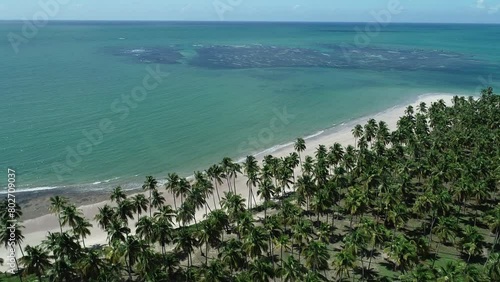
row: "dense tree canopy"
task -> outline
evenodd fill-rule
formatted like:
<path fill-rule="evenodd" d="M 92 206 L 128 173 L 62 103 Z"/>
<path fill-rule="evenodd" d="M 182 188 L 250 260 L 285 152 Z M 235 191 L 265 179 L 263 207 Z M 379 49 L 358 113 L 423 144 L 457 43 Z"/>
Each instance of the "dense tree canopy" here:
<path fill-rule="evenodd" d="M 364 125 L 356 125 L 352 131 L 356 143 L 345 147 L 337 143 L 317 147 L 314 156 L 305 156 L 307 143 L 301 138 L 294 145 L 296 152 L 284 158 L 266 156 L 261 164 L 251 155 L 241 165 L 228 158 L 204 171 L 195 173 L 194 181 L 190 181 L 174 173 L 168 174 L 167 183 L 162 189 L 154 177 L 148 175 L 143 186 L 147 196 L 140 194 L 130 197 L 118 186 L 111 194 L 112 203 L 101 208 L 93 221 L 108 234 L 106 246 L 85 246 L 91 224 L 73 204 L 58 196 L 52 198 L 50 210 L 59 220 L 60 232 L 50 233 L 41 246 L 25 246 L 23 256 L 19 261 L 19 279 L 31 275 L 41 281 L 287 281 L 500 281 L 500 257 L 499 253 L 500 223 L 499 185 L 500 175 L 500 98 L 487 88 L 479 99 L 456 97 L 448 107 L 443 100 L 427 105 L 422 103 L 415 109 L 409 105 L 392 133 L 385 122 L 371 119 Z M 236 177 L 246 177 L 246 187 L 236 187 Z M 2 228 L 0 239 L 7 246 L 9 234 Z M 165 196 L 176 199 L 174 207 L 165 204 Z M 194 215 L 201 210 L 205 215 L 201 221 Z M 7 216 L 2 214 L 2 227 L 7 225 Z M 229 191 L 223 193 L 218 191 L 226 185 Z M 135 226 L 128 223 L 137 217 Z M 247 189 L 244 196 L 236 192 Z"/>

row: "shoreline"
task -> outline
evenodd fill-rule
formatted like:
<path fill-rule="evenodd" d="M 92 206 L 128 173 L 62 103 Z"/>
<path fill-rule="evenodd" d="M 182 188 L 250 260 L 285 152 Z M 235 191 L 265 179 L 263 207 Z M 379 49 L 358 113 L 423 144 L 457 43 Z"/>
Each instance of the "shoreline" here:
<path fill-rule="evenodd" d="M 312 134 L 305 139 L 307 148 L 302 154 L 302 158 L 308 155 L 313 155 L 315 150 L 321 143 L 328 147 L 336 142 L 341 143 L 344 147 L 351 144 L 354 145 L 354 138 L 351 132 L 352 128 L 357 124 L 364 124 L 370 119 L 381 120 L 385 121 L 391 131 L 395 129 L 400 116 L 402 116 L 407 106 L 411 105 L 415 107 L 420 103 L 424 102 L 428 105 L 441 99 L 448 103 L 453 96 L 465 96 L 463 95 L 448 93 L 426 93 L 426 94 L 418 96 L 416 100 L 406 102 L 404 105 L 397 105 L 378 113 L 354 119 L 321 131 L 316 134 Z M 73 195 L 66 195 L 72 202 L 76 204 L 83 214 L 94 225 L 91 229 L 92 235 L 86 238 L 87 246 L 106 243 L 107 234 L 99 228 L 93 218 L 98 211 L 98 208 L 111 203 L 109 200 L 109 191 L 105 191 L 98 193 L 91 191 L 90 193 L 97 194 L 92 197 L 88 196 L 87 204 L 82 204 L 82 197 L 77 197 L 82 193 L 74 192 L 66 192 Z M 44 239 L 48 232 L 59 232 L 59 226 L 56 216 L 52 214 L 48 214 L 47 206 L 45 206 L 45 212 L 38 210 L 34 213 L 40 215 L 21 221 L 24 226 L 23 233 L 25 237 L 22 245 L 38 245 Z M 255 154 L 257 161 L 261 163 L 265 155 L 271 154 L 275 157 L 283 157 L 294 151 L 293 142 L 274 146 L 267 150 Z M 236 180 L 237 192 L 243 195 L 247 195 L 246 178 L 240 174 Z M 163 185 L 165 179 L 158 179 L 159 186 L 158 189 L 162 193 L 166 200 L 165 204 L 173 205 L 173 199 L 170 194 L 165 192 Z M 225 182 L 218 188 L 221 195 L 228 190 Z M 204 211 L 200 210 L 196 213 L 196 219 L 202 219 Z M 207 200 L 211 208 L 213 208 L 214 199 L 211 195 Z M 136 217 L 128 223 L 134 229 Z M 125 191 L 129 194 L 135 194 L 140 193 L 138 189 L 134 191 Z M 26 216 L 31 213 L 21 205 Z M 75 196 L 79 201 L 74 201 Z M 48 194 L 54 190 L 48 190 Z M 48 197 L 44 200 L 48 202 Z"/>
<path fill-rule="evenodd" d="M 19 202 L 23 208 L 23 221 L 36 219 L 42 215 L 48 215 L 49 196 L 58 195 L 62 195 L 66 197 L 79 208 L 83 208 L 104 202 L 109 200 L 109 195 L 112 188 L 120 185 L 127 195 L 133 195 L 141 192 L 141 182 L 115 183 L 108 187 L 91 189 L 92 185 L 108 183 L 111 181 L 120 179 L 120 177 L 115 177 L 109 180 L 90 183 L 85 183 L 80 187 L 88 187 L 89 189 L 77 190 L 73 185 L 53 186 L 26 188 L 26 190 L 16 191 L 17 194 L 26 195 L 26 193 L 30 193 L 27 200 L 21 197 Z M 419 101 L 440 99 L 436 97 L 450 98 L 454 96 L 465 96 L 461 94 L 449 93 L 426 93 L 415 97 L 407 99 L 406 102 L 396 105 L 379 112 L 359 117 L 352 118 L 346 121 L 342 121 L 329 127 L 303 137 L 307 144 L 314 141 L 333 137 L 332 135 L 348 130 L 349 132 L 357 124 L 364 124 L 368 119 L 372 118 L 384 120 L 381 116 L 389 115 L 392 119 L 391 112 L 401 108 L 405 108 L 409 105 L 419 103 Z M 294 140 L 289 142 L 275 145 L 269 148 L 253 153 L 259 162 L 267 155 L 286 150 L 292 152 Z M 241 163 L 246 159 L 243 156 L 233 159 L 236 162 Z M 160 187 L 165 183 L 165 178 L 157 178 Z M 190 180 L 194 175 L 184 176 Z M 0 193 L 0 196 L 4 194 Z"/>

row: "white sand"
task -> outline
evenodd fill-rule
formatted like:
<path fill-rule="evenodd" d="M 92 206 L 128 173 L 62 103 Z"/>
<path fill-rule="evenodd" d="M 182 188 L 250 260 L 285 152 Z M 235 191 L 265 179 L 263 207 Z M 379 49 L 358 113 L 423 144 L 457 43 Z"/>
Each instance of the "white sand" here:
<path fill-rule="evenodd" d="M 308 155 L 313 156 L 316 149 L 320 144 L 326 145 L 328 147 L 337 142 L 345 146 L 350 145 L 354 145 L 354 138 L 351 131 L 355 124 L 359 124 L 364 125 L 371 117 L 378 121 L 382 120 L 386 122 L 390 130 L 396 129 L 398 118 L 403 115 L 406 107 L 410 104 L 415 107 L 422 102 L 426 103 L 428 107 L 433 103 L 441 99 L 448 103 L 454 95 L 445 93 L 430 93 L 419 97 L 417 101 L 403 106 L 397 106 L 380 113 L 362 118 L 352 122 L 339 128 L 335 128 L 330 132 L 325 132 L 322 134 L 306 140 L 307 149 L 301 154 L 303 158 Z M 23 224 L 25 228 L 23 232 L 25 239 L 22 245 L 38 245 L 44 240 L 48 232 L 59 232 L 59 227 L 56 215 L 47 214 L 37 218 L 24 221 Z M 99 228 L 97 224 L 93 219 L 98 212 L 98 208 L 110 203 L 108 200 L 90 205 L 78 207 L 82 211 L 86 218 L 90 219 L 94 226 L 91 230 L 92 235 L 84 240 L 87 246 L 106 243 L 107 234 Z M 248 191 L 246 184 L 246 178 L 240 174 L 236 181 L 237 191 L 246 198 Z M 283 157 L 288 155 L 294 151 L 293 144 L 288 144 L 271 153 L 274 157 Z M 169 193 L 165 193 L 166 203 L 173 206 L 173 199 Z M 225 191 L 229 191 L 227 185 L 224 183 L 219 190 L 221 197 Z M 198 221 L 203 218 L 204 209 L 197 211 L 196 217 Z M 135 219 L 129 223 L 133 233 L 136 221 Z M 0 271 L 6 271 L 9 265 L 4 263 L 4 266 L 0 267 Z M 264 157 L 264 153 L 256 156 L 260 163 Z M 212 197 L 207 201 L 213 210 L 213 200 Z M 160 187 L 159 191 L 165 191 L 163 187 Z M 179 204 L 179 199 L 176 204 Z"/>

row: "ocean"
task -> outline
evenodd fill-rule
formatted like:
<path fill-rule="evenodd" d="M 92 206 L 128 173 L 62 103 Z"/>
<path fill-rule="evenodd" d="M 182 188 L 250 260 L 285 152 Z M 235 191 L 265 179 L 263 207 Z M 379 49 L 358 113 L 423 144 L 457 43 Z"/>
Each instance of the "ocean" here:
<path fill-rule="evenodd" d="M 271 153 L 276 146 L 290 142 L 299 137 L 313 136 L 325 130 L 374 113 L 415 100 L 422 94 L 442 92 L 476 96 L 480 88 L 499 85 L 500 78 L 499 25 L 419 24 L 391 24 L 369 33 L 363 31 L 367 23 L 285 23 L 175 22 L 51 22 L 20 45 L 16 53 L 8 39 L 10 34 L 22 35 L 23 22 L 0 22 L 0 166 L 3 172 L 8 168 L 15 169 L 18 192 L 55 190 L 78 191 L 108 190 L 117 185 L 130 189 L 138 189 L 147 174 L 162 179 L 171 171 L 186 177 L 219 161 L 226 156 L 238 160 L 248 155 L 262 152 Z M 0 187 L 7 187 L 7 174 L 0 178 Z"/>

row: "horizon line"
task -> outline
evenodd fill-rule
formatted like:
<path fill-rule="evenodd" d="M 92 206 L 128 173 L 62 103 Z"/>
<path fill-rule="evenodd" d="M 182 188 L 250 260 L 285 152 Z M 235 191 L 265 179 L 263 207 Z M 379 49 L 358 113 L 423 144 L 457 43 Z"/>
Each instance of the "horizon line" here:
<path fill-rule="evenodd" d="M 110 22 L 127 22 L 150 23 L 223 23 L 309 23 L 338 24 L 357 24 L 376 23 L 376 21 L 309 21 L 305 20 L 291 21 L 269 20 L 131 20 L 113 19 L 109 20 L 103 19 L 57 19 L 53 20 L 49 20 L 46 22 L 99 22 L 103 23 Z M 459 24 L 482 25 L 500 25 L 500 22 L 431 22 L 394 21 L 386 24 L 388 25 L 395 24 Z M 28 20 L 22 19 L 0 19 L 0 22 L 25 22 Z"/>

